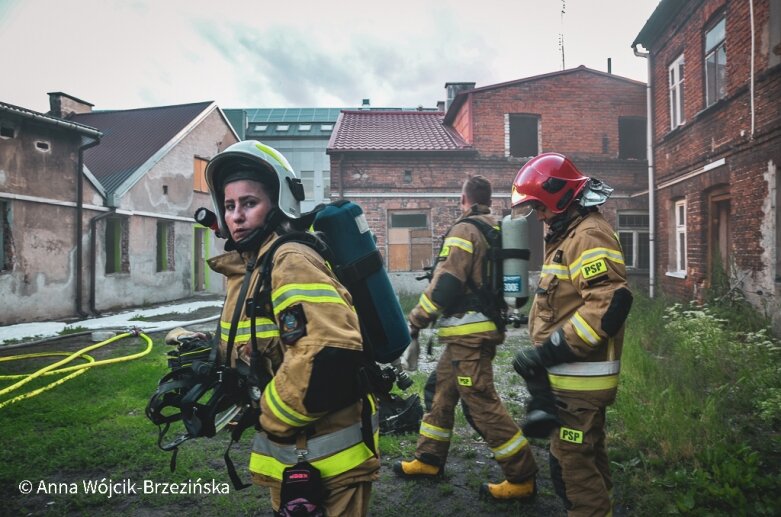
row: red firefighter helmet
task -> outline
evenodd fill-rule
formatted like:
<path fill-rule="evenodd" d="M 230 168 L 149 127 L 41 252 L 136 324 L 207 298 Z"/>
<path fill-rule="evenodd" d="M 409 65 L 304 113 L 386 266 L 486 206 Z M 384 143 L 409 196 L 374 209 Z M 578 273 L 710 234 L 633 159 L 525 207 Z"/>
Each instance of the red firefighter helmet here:
<path fill-rule="evenodd" d="M 541 154 L 528 161 L 518 172 L 513 183 L 511 201 L 514 213 L 525 208 L 533 208 L 535 203 L 540 203 L 553 213 L 559 214 L 565 211 L 578 196 L 590 178 L 582 174 L 570 160 L 561 154 L 551 152 Z"/>

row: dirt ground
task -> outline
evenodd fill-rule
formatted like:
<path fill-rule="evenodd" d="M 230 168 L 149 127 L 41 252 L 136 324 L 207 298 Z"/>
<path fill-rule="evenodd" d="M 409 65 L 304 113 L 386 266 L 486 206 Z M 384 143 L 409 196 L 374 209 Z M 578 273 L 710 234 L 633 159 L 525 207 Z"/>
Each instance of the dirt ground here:
<path fill-rule="evenodd" d="M 394 475 L 392 465 L 403 458 L 398 455 L 383 453 L 380 480 L 374 486 L 369 515 L 376 516 L 516 515 L 538 515 L 551 516 L 566 515 L 563 505 L 554 492 L 549 475 L 547 442 L 534 440 L 531 444 L 539 469 L 536 499 L 529 503 L 484 501 L 478 497 L 480 484 L 487 481 L 498 482 L 504 479 L 497 464 L 490 456 L 490 450 L 477 434 L 461 418 L 457 418 L 454 440 L 443 479 L 434 480 L 406 480 Z M 523 384 L 509 365 L 515 350 L 528 341 L 528 334 L 525 328 L 511 329 L 505 344 L 500 346 L 494 366 L 496 387 L 512 415 L 519 423 L 523 416 L 523 407 L 528 394 Z M 134 501 L 126 509 L 112 504 L 106 513 L 130 515 L 180 515 L 183 503 L 182 499 L 172 498 L 170 505 L 160 506 L 159 500 L 150 507 L 142 501 Z M 219 472 L 225 472 L 222 457 L 227 437 L 218 436 L 201 444 L 196 453 L 193 442 L 179 453 L 200 455 Z M 265 490 L 253 487 L 235 494 L 243 500 L 247 514 L 268 515 Z M 231 453 L 243 479 L 250 478 L 245 467 L 241 467 L 244 458 L 249 456 L 251 438 L 249 432 Z M 434 368 L 441 349 L 435 346 L 431 358 L 425 354 L 425 336 L 421 341 L 420 372 L 429 372 Z M 59 340 L 53 345 L 57 350 L 76 349 L 84 346 L 84 336 Z M 223 513 L 217 500 L 203 500 L 198 513 L 209 515 Z M 417 435 L 411 434 L 402 437 L 404 450 L 413 450 Z M 26 500 L 25 509 L 41 509 L 46 503 Z M 32 348 L 26 351 L 35 352 L 45 349 L 45 345 Z M 203 324 L 203 330 L 210 330 L 215 323 Z M 226 472 L 224 478 L 216 481 L 229 483 Z M 151 335 L 155 339 L 163 338 L 160 333 Z M 616 515 L 627 514 L 617 509 Z M 231 498 L 235 493 L 231 487 Z"/>

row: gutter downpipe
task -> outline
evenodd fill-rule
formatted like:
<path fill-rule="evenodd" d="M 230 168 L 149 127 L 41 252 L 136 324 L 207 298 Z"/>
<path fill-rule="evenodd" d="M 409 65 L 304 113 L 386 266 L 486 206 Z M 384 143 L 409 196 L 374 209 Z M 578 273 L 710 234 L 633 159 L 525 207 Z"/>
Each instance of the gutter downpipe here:
<path fill-rule="evenodd" d="M 76 228 L 76 282 L 75 305 L 76 313 L 81 317 L 86 317 L 89 315 L 82 309 L 83 257 L 83 238 L 82 231 L 83 209 L 83 182 L 84 152 L 88 149 L 98 145 L 100 142 L 100 135 L 90 142 L 79 147 L 78 154 L 77 179 Z"/>
<path fill-rule="evenodd" d="M 100 314 L 96 308 L 96 246 L 97 248 L 96 227 L 98 221 L 109 217 L 116 214 L 116 209 L 114 206 L 110 211 L 101 213 L 90 220 L 90 242 L 91 246 L 90 253 L 90 285 L 89 308 L 93 315 L 98 316 Z"/>
<path fill-rule="evenodd" d="M 751 123 L 750 139 L 753 140 L 755 131 L 755 95 L 754 91 L 755 85 L 755 70 L 754 66 L 755 54 L 755 24 L 754 17 L 753 0 L 748 0 L 749 4 L 750 22 L 751 47 L 750 68 L 750 101 Z"/>
<path fill-rule="evenodd" d="M 635 56 L 647 59 L 646 109 L 647 111 L 647 139 L 648 185 L 649 234 L 649 297 L 654 299 L 655 275 L 655 251 L 656 229 L 654 175 L 653 148 L 652 99 L 651 83 L 652 71 L 650 52 L 646 52 L 638 51 L 636 44 L 633 48 Z"/>

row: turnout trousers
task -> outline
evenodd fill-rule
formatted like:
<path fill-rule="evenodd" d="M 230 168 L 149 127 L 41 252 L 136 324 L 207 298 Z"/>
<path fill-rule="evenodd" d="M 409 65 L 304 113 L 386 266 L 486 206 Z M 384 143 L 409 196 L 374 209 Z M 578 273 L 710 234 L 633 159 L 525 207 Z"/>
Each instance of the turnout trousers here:
<path fill-rule="evenodd" d="M 521 482 L 536 474 L 537 467 L 528 442 L 515 422 L 511 418 L 494 387 L 492 363 L 496 353 L 496 345 L 466 346 L 448 342 L 439 360 L 436 371 L 436 387 L 430 411 L 424 415 L 416 448 L 416 457 L 425 463 L 444 467 L 450 446 L 454 421 L 455 408 L 460 399 L 469 412 L 470 421 L 489 446 L 508 481 Z"/>
<path fill-rule="evenodd" d="M 612 515 L 612 504 L 611 500 L 612 482 L 605 442 L 605 407 L 588 400 L 557 396 L 558 415 L 563 424 L 558 433 L 552 436 L 549 455 L 552 479 L 556 492 L 564 502 L 570 517 L 603 516 Z"/>

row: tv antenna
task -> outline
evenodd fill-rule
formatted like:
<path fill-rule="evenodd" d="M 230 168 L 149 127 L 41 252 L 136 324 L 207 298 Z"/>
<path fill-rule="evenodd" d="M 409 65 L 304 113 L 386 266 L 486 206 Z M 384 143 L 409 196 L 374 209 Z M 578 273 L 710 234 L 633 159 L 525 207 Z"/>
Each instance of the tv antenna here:
<path fill-rule="evenodd" d="M 561 31 L 559 34 L 559 49 L 561 53 L 562 65 L 562 70 L 566 69 L 565 68 L 565 60 L 564 37 L 564 17 L 566 10 L 566 0 L 562 0 L 561 5 L 562 3 L 560 16 L 561 22 Z"/>

